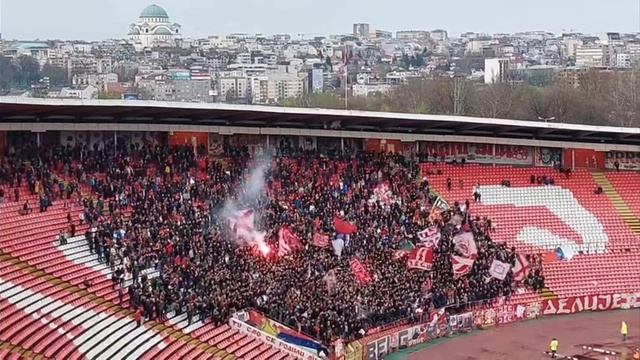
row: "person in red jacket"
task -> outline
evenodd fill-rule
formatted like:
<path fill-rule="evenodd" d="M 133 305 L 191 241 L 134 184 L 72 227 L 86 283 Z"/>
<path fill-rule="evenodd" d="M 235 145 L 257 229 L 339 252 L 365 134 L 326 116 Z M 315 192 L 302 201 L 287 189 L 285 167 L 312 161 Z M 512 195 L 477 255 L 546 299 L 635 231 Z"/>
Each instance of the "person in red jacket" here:
<path fill-rule="evenodd" d="M 134 318 L 136 322 L 138 328 L 141 324 L 142 318 L 142 313 L 141 309 L 138 308 L 135 313 Z"/>

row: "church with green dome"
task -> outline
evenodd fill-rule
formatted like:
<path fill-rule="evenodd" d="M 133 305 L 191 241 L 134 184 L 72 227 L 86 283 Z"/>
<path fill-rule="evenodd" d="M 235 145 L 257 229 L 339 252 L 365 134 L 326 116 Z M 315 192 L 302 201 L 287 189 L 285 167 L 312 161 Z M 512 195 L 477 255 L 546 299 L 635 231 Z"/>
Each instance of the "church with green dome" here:
<path fill-rule="evenodd" d="M 142 51 L 146 48 L 163 47 L 175 46 L 177 40 L 181 39 L 181 27 L 179 24 L 170 22 L 167 12 L 160 6 L 153 4 L 143 9 L 136 23 L 130 24 L 128 36 L 130 40 L 133 44 L 137 51 Z"/>

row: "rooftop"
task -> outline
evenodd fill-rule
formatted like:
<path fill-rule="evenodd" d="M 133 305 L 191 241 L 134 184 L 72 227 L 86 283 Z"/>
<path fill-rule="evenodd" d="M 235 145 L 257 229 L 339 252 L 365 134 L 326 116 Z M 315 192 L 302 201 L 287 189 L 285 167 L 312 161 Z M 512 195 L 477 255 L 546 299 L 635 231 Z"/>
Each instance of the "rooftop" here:
<path fill-rule="evenodd" d="M 140 15 L 141 18 L 167 18 L 169 17 L 166 11 L 161 7 L 155 4 L 153 4 L 148 6 L 144 9 Z"/>
<path fill-rule="evenodd" d="M 359 137 L 366 133 L 368 137 L 375 138 L 379 136 L 401 136 L 418 141 L 438 141 L 513 142 L 524 145 L 581 148 L 582 144 L 588 148 L 640 152 L 640 128 L 630 128 L 488 118 L 343 110 L 224 104 L 216 103 L 210 104 L 152 101 L 98 100 L 73 100 L 8 97 L 0 97 L 0 130 L 12 123 L 18 123 L 27 130 L 34 123 L 51 123 L 54 128 L 96 123 L 113 125 L 132 124 L 136 126 L 152 124 L 161 126 L 174 125 L 207 126 L 211 127 L 232 126 L 259 131 L 263 129 L 289 129 L 293 131 L 313 130 L 319 134 L 330 129 L 349 137 Z"/>

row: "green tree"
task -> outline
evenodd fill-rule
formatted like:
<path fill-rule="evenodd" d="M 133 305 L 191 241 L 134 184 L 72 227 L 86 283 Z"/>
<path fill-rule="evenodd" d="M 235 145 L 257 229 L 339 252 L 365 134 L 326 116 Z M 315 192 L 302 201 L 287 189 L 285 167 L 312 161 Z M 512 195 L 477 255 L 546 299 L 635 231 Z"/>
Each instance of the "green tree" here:
<path fill-rule="evenodd" d="M 18 71 L 16 65 L 12 62 L 10 58 L 4 57 L 0 57 L 0 91 L 5 92 L 9 91 L 13 87 L 16 75 Z"/>
<path fill-rule="evenodd" d="M 98 99 L 113 100 L 122 99 L 122 95 L 120 92 L 112 91 L 99 91 L 97 97 Z"/>
<path fill-rule="evenodd" d="M 69 83 L 68 78 L 68 74 L 66 70 L 62 68 L 54 66 L 48 62 L 44 65 L 41 73 L 42 77 L 48 77 L 52 86 L 67 86 Z"/>
<path fill-rule="evenodd" d="M 23 55 L 18 58 L 18 65 L 20 70 L 18 80 L 21 86 L 26 87 L 39 81 L 40 79 L 40 66 L 37 60 L 30 56 Z"/>

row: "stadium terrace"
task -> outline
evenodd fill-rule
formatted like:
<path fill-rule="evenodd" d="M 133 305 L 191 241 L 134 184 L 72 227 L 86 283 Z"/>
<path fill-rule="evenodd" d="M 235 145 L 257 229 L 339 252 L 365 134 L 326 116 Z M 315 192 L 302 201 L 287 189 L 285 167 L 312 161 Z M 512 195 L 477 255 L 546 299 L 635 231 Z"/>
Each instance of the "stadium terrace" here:
<path fill-rule="evenodd" d="M 640 308 L 640 252 L 640 203 L 636 194 L 640 180 L 640 129 L 441 116 L 211 104 L 0 98 L 0 313 L 0 358 L 191 359 L 376 359 L 441 338 L 482 328 L 496 331 L 517 322 L 601 311 L 581 349 L 631 354 L 630 341 L 637 341 L 640 325 L 627 310 Z M 547 349 L 552 337 L 560 339 L 559 353 L 577 356 L 559 326 L 545 330 L 545 344 L 521 343 L 511 350 L 503 339 L 496 347 L 519 358 L 534 358 Z M 592 345 L 606 338 L 607 350 Z"/>

